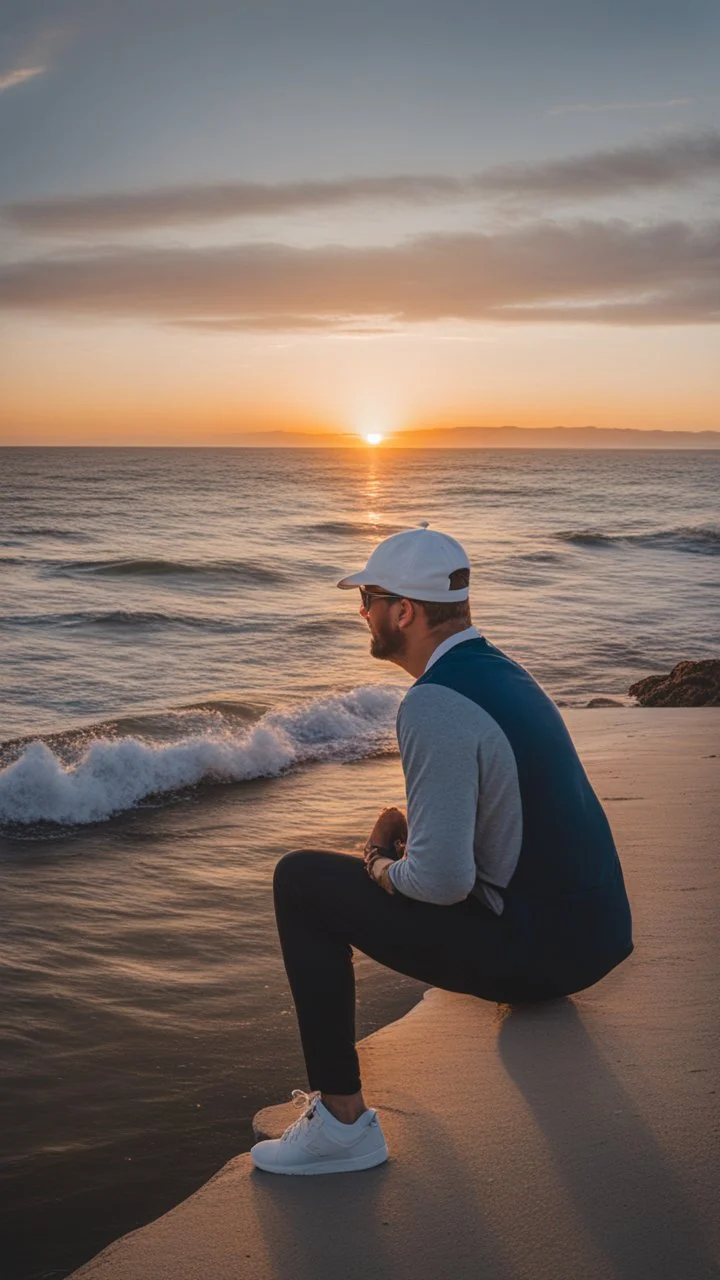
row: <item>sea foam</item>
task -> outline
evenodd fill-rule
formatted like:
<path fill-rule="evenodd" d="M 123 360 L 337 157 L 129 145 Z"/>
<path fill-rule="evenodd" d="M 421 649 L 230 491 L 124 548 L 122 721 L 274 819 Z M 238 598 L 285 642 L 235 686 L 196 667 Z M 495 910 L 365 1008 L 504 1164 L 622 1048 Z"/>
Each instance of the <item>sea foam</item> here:
<path fill-rule="evenodd" d="M 149 796 L 170 793 L 205 782 L 236 782 L 275 776 L 295 765 L 316 760 L 354 760 L 387 749 L 402 691 L 394 686 L 361 686 L 345 694 L 337 694 L 278 711 L 268 712 L 249 729 L 217 728 L 167 744 L 133 737 L 95 739 L 75 762 L 66 765 L 42 740 L 33 741 L 16 761 L 0 772 L 0 823 L 22 826 L 44 822 L 74 826 L 101 821 L 131 808 Z"/>

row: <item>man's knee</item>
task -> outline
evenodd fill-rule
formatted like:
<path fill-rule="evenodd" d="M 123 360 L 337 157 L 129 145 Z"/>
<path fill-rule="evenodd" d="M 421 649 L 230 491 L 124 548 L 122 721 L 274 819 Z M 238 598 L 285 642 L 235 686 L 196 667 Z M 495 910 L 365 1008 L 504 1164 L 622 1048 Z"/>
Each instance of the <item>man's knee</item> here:
<path fill-rule="evenodd" d="M 273 877 L 273 883 L 274 889 L 290 883 L 295 883 L 307 873 L 309 863 L 317 858 L 317 852 L 309 849 L 297 849 L 284 854 L 275 865 Z"/>

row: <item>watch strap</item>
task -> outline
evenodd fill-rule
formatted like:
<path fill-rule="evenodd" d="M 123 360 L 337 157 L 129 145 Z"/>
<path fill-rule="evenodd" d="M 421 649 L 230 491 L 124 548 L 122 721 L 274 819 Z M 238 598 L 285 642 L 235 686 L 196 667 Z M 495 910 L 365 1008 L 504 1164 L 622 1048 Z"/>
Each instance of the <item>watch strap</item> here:
<path fill-rule="evenodd" d="M 396 860 L 397 856 L 396 850 L 392 847 L 386 846 L 376 843 L 369 843 L 366 846 L 366 854 L 387 857 L 394 861 Z"/>

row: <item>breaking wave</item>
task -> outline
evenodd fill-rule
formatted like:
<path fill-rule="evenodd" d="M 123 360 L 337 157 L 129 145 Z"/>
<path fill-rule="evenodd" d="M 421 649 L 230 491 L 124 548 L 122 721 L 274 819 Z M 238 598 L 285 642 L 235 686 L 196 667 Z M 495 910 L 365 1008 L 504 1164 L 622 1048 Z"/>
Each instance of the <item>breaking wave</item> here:
<path fill-rule="evenodd" d="M 348 761 L 391 751 L 393 743 L 392 731 L 402 692 L 398 687 L 371 685 L 264 714 L 252 725 L 234 726 L 219 715 L 205 732 L 187 735 L 168 743 L 141 736 L 86 738 L 76 758 L 69 761 L 40 738 L 28 744 L 16 760 L 0 772 L 0 823 L 14 828 L 43 823 L 76 826 L 100 821 L 135 807 L 150 796 L 167 795 L 204 783 L 235 783 L 254 779 L 275 777 L 294 766 L 315 761 Z"/>

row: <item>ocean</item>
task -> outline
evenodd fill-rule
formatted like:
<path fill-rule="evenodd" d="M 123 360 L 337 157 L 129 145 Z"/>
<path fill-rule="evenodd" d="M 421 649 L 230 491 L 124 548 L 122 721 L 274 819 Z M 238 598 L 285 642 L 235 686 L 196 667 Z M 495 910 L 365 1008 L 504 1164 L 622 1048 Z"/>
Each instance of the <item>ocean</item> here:
<path fill-rule="evenodd" d="M 250 1143 L 252 1112 L 307 1085 L 272 914 L 271 869 L 284 851 L 309 845 L 358 851 L 380 807 L 404 801 L 393 721 L 409 680 L 397 667 L 371 660 L 357 593 L 336 591 L 338 578 L 361 567 L 378 539 L 426 520 L 460 539 L 470 553 L 472 620 L 485 636 L 528 667 L 561 706 L 583 706 L 600 695 L 630 706 L 629 683 L 685 659 L 717 655 L 720 451 L 367 450 L 4 449 L 0 451 L 0 628 L 3 650 L 0 720 L 0 851 L 2 979 L 0 1196 L 4 1214 L 3 1275 L 12 1280 L 62 1277 L 110 1240 L 164 1212 Z M 358 1036 L 402 1015 L 425 988 L 357 956 Z"/>

